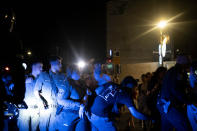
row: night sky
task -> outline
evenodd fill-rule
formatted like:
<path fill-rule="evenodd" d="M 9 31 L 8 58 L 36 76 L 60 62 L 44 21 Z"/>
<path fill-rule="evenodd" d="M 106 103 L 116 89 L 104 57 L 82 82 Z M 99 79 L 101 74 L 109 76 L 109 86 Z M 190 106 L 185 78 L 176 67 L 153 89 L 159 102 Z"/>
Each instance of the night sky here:
<path fill-rule="evenodd" d="M 43 6 L 38 7 L 33 5 L 29 6 L 18 7 L 12 8 L 16 15 L 16 21 L 14 31 L 12 36 L 7 39 L 15 37 L 14 38 L 17 44 L 13 45 L 14 42 L 7 42 L 13 44 L 6 44 L 8 45 L 1 44 L 1 55 L 4 55 L 9 52 L 17 50 L 20 47 L 15 48 L 16 45 L 22 45 L 23 50 L 29 49 L 32 50 L 34 56 L 47 56 L 51 54 L 56 54 L 57 52 L 66 59 L 66 62 L 75 61 L 79 58 L 87 59 L 94 58 L 98 60 L 103 60 L 106 55 L 106 28 L 107 24 L 106 17 L 106 4 L 107 0 L 102 0 L 99 2 L 94 2 L 90 3 L 86 2 L 67 2 L 63 5 L 59 6 L 41 7 Z M 190 53 L 195 54 L 195 49 L 197 49 L 197 43 L 196 45 L 197 37 L 196 38 L 197 30 L 197 2 L 193 1 L 177 1 L 167 0 L 169 1 L 157 2 L 154 3 L 159 4 L 162 11 L 173 14 L 177 14 L 184 11 L 184 15 L 177 19 L 176 18 L 176 22 L 184 22 L 184 23 L 176 25 L 176 28 L 171 29 L 171 33 L 173 36 L 173 42 L 175 43 L 176 49 L 184 49 L 186 53 Z M 147 21 L 151 21 L 151 17 L 147 19 L 146 13 L 144 13 L 144 18 L 141 17 L 142 23 L 146 21 L 144 25 L 149 24 Z M 141 1 L 142 5 L 139 9 L 139 13 L 145 12 L 146 6 Z M 157 13 L 153 12 L 156 19 Z M 132 26 L 135 26 L 135 23 L 131 23 Z M 135 2 L 139 1 L 133 0 Z"/>
<path fill-rule="evenodd" d="M 106 55 L 105 52 L 105 48 L 106 40 L 105 42 L 106 33 L 106 28 L 105 30 L 106 23 L 105 6 L 105 2 L 97 4 L 92 4 L 90 5 L 86 3 L 80 4 L 69 3 L 63 8 L 56 8 L 58 7 L 50 8 L 46 8 L 44 9 L 40 8 L 36 9 L 28 8 L 27 20 L 22 22 L 21 27 L 22 25 L 22 36 L 24 36 L 23 40 L 26 45 L 33 49 L 35 49 L 36 53 L 51 54 L 57 52 L 56 46 L 61 47 L 60 54 L 67 59 L 71 60 L 75 60 L 79 58 L 79 56 L 85 59 L 93 58 L 98 57 L 102 58 Z M 37 47 L 40 47 L 44 52 L 37 50 Z M 26 13 L 20 16 L 23 18 Z M 24 25 L 26 26 L 24 29 Z M 28 34 L 25 33 L 28 32 Z"/>
<path fill-rule="evenodd" d="M 32 55 L 34 56 L 45 57 L 49 55 L 53 55 L 57 54 L 61 56 L 67 60 L 64 62 L 74 62 L 80 58 L 87 60 L 91 58 L 95 58 L 97 60 L 103 60 L 106 54 L 106 14 L 105 1 L 94 3 L 71 2 L 67 2 L 62 6 L 41 7 L 29 6 L 18 7 L 12 8 L 16 15 L 16 21 L 15 28 L 13 33 L 18 45 L 22 45 L 23 50 L 25 51 L 28 49 L 32 50 Z M 10 47 L 5 50 L 11 51 Z M 20 46 L 16 48 L 21 48 Z"/>

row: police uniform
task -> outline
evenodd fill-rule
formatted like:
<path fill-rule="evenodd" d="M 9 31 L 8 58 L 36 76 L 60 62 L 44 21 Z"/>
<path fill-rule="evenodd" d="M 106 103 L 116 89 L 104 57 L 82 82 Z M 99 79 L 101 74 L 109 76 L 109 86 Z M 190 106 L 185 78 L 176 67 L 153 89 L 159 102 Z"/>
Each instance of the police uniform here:
<path fill-rule="evenodd" d="M 74 81 L 75 80 L 69 80 L 69 82 L 67 81 L 65 81 L 64 85 L 66 86 L 62 87 L 58 87 L 59 92 L 58 93 L 58 99 L 60 99 L 64 100 L 65 103 L 62 106 L 62 111 L 58 114 L 56 116 L 56 121 L 57 125 L 56 126 L 58 130 L 62 131 L 62 130 L 66 131 L 73 130 L 76 126 L 78 122 L 79 124 L 80 119 L 79 118 L 79 108 L 80 102 L 83 97 L 85 94 L 85 88 L 82 88 L 81 85 L 76 85 Z M 78 127 L 82 127 L 80 124 Z M 84 129 L 79 129 L 82 130 Z"/>
<path fill-rule="evenodd" d="M 118 85 L 113 83 L 108 83 L 103 87 L 98 87 L 99 90 L 100 90 L 95 99 L 90 109 L 91 113 L 91 115 L 87 117 L 93 125 L 100 131 L 106 130 L 110 130 L 111 131 L 116 130 L 116 128 L 113 122 L 113 121 L 110 120 L 109 116 L 113 107 L 115 103 L 127 105 L 125 106 L 130 107 L 134 106 L 134 104 L 132 100 L 128 94 L 124 91 L 120 89 Z M 102 88 L 101 91 L 99 88 Z"/>
<path fill-rule="evenodd" d="M 46 72 L 41 73 L 37 81 L 36 82 L 34 90 L 34 93 L 38 100 L 38 104 L 40 105 L 40 120 L 39 125 L 40 131 L 46 131 L 47 129 L 51 130 L 55 130 L 55 117 L 57 105 L 57 98 L 56 100 L 57 92 L 57 88 L 53 86 L 52 85 L 52 77 L 57 78 L 55 77 L 54 77 L 52 72 L 50 70 L 48 73 Z M 43 101 L 39 95 L 39 91 L 40 93 L 40 94 L 47 102 L 47 107 L 44 107 Z"/>
<path fill-rule="evenodd" d="M 19 130 L 22 131 L 26 130 L 30 130 L 29 123 L 31 118 L 31 129 L 32 131 L 36 131 L 37 126 L 38 128 L 39 120 L 39 109 L 38 105 L 37 100 L 33 92 L 34 92 L 34 90 L 35 84 L 37 79 L 32 76 L 31 76 L 27 78 L 25 84 L 26 82 L 26 89 L 25 96 L 24 100 L 28 107 L 27 109 L 20 109 L 19 111 L 19 115 L 18 122 L 17 122 Z"/>

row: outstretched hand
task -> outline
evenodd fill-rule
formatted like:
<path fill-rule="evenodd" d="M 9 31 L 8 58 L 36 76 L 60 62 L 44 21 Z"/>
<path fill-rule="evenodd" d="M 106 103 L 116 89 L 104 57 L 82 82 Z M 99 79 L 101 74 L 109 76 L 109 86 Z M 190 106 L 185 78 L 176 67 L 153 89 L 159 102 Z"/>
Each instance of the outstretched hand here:
<path fill-rule="evenodd" d="M 84 117 L 85 107 L 82 103 L 80 106 L 79 113 L 79 117 L 82 119 Z"/>

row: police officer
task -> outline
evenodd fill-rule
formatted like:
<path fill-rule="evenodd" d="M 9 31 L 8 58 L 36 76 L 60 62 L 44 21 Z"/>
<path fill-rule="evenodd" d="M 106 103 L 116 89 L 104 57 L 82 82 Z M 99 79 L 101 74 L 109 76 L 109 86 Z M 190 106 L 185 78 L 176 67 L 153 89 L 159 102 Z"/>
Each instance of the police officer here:
<path fill-rule="evenodd" d="M 39 109 L 36 97 L 34 95 L 34 89 L 36 81 L 39 75 L 42 71 L 42 69 L 43 65 L 41 61 L 37 60 L 36 60 L 32 62 L 32 66 L 31 67 L 32 71 L 31 72 L 26 79 L 25 83 L 26 85 L 26 89 L 25 96 L 24 100 L 28 107 L 27 109 L 20 109 L 19 112 L 19 116 L 17 124 L 18 126 L 20 131 L 24 131 L 25 130 L 27 131 L 31 129 L 32 131 L 36 131 L 37 128 L 39 123 Z M 31 122 L 30 125 L 31 125 L 29 128 L 29 122 Z"/>
<path fill-rule="evenodd" d="M 55 130 L 55 118 L 57 106 L 57 94 L 59 90 L 60 94 L 62 90 L 60 88 L 58 91 L 58 87 L 60 87 L 65 88 L 65 87 L 63 83 L 65 83 L 65 79 L 64 75 L 60 75 L 59 72 L 61 71 L 62 63 L 61 64 L 62 59 L 60 57 L 56 56 L 51 56 L 49 60 L 50 66 L 51 66 L 49 71 L 41 73 L 37 81 L 35 86 L 34 93 L 38 100 L 39 100 L 39 104 L 41 104 L 40 113 L 40 120 L 39 125 L 40 131 L 52 130 L 53 131 Z"/>
<path fill-rule="evenodd" d="M 66 131 L 77 129 L 75 130 L 86 130 L 85 128 L 87 127 L 83 126 L 84 123 L 80 120 L 79 116 L 80 110 L 81 112 L 80 107 L 83 108 L 81 101 L 86 93 L 86 89 L 84 86 L 83 82 L 81 82 L 80 77 L 79 71 L 76 66 L 75 68 L 73 65 L 73 68 L 69 68 L 67 69 L 68 77 L 68 82 L 67 80 L 65 84 L 65 88 L 60 88 L 58 87 L 59 90 L 58 95 L 58 104 L 62 106 L 62 111 L 57 114 L 56 116 L 56 120 L 57 124 L 56 129 L 57 129 L 61 131 L 63 130 Z M 82 111 L 81 113 L 83 113 Z"/>
<path fill-rule="evenodd" d="M 133 116 L 139 119 L 145 120 L 149 118 L 137 111 L 131 98 L 127 92 L 123 89 L 130 88 L 132 88 L 136 86 L 137 86 L 137 82 L 130 76 L 129 76 L 125 78 L 124 83 L 123 85 L 125 86 L 124 88 L 120 88 L 120 87 L 121 86 L 111 82 L 105 84 L 102 86 L 98 87 L 99 91 L 98 93 L 96 90 L 97 95 L 94 100 L 92 105 L 90 108 L 91 113 L 88 116 L 88 118 L 93 125 L 100 131 L 107 130 L 114 131 L 112 130 L 117 130 L 112 120 L 110 120 L 109 116 L 113 107 L 115 103 L 119 104 L 123 104 L 127 106 Z M 99 89 L 100 88 L 101 88 L 103 89 Z"/>
<path fill-rule="evenodd" d="M 177 130 L 183 130 L 185 131 L 190 130 L 190 125 L 186 115 L 185 105 L 189 105 L 191 104 L 186 93 L 186 90 L 188 86 L 187 69 L 189 69 L 189 61 L 188 57 L 184 55 L 179 55 L 181 56 L 178 56 L 176 61 L 176 65 L 167 71 L 166 75 L 164 77 L 161 90 L 161 93 L 158 99 L 157 106 L 158 109 L 161 115 L 161 127 L 163 131 L 166 131 L 171 130 L 174 128 Z"/>

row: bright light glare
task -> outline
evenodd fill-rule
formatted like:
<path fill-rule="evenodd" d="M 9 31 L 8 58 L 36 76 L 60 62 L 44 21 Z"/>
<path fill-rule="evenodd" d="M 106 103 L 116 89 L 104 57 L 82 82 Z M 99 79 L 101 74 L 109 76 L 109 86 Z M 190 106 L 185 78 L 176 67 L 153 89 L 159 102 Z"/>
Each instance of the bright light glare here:
<path fill-rule="evenodd" d="M 8 71 L 11 69 L 9 67 L 5 67 L 5 70 Z"/>
<path fill-rule="evenodd" d="M 143 36 L 144 36 L 153 31 L 159 28 L 159 25 L 155 23 L 150 26 L 153 26 L 153 28 L 151 28 L 144 32 L 140 34 L 134 38 L 133 39 L 132 41 L 134 41 L 142 37 Z M 163 22 L 167 24 L 165 25 L 169 24 L 172 24 L 171 22 L 177 18 L 183 15 L 185 13 L 183 12 L 182 12 L 178 14 L 169 19 L 165 22 Z M 175 23 L 173 24 L 178 24 L 179 23 Z"/>
<path fill-rule="evenodd" d="M 167 24 L 167 21 L 160 21 L 157 26 L 160 28 L 164 28 Z"/>
<path fill-rule="evenodd" d="M 84 61 L 79 61 L 77 65 L 78 65 L 79 68 L 84 68 L 86 64 Z"/>
<path fill-rule="evenodd" d="M 22 63 L 22 65 L 26 71 L 27 68 L 27 64 L 26 63 Z"/>
<path fill-rule="evenodd" d="M 27 54 L 30 55 L 33 53 L 30 51 L 28 51 Z"/>

